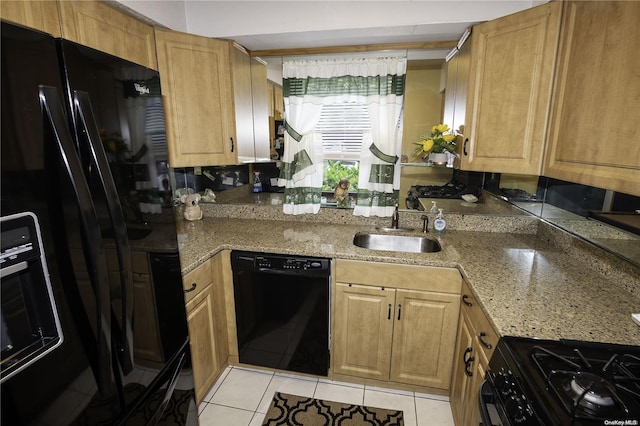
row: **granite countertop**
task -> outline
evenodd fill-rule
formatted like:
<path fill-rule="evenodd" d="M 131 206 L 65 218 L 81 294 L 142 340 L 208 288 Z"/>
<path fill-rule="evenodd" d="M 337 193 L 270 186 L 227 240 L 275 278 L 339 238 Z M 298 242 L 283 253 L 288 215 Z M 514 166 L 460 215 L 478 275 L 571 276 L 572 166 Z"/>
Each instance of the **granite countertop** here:
<path fill-rule="evenodd" d="M 618 276 L 608 276 L 562 248 L 545 242 L 544 238 L 531 233 L 483 232 L 447 230 L 443 236 L 429 235 L 440 240 L 442 252 L 419 254 L 368 250 L 354 246 L 352 240 L 356 231 L 377 232 L 373 225 L 336 224 L 292 221 L 206 217 L 194 223 L 178 219 L 178 241 L 183 273 L 188 272 L 222 249 L 233 249 L 360 260 L 457 268 L 469 282 L 479 302 L 500 334 L 547 339 L 570 339 L 625 344 L 640 345 L 640 327 L 631 320 L 631 313 L 640 311 L 640 300 L 634 283 L 630 288 L 620 284 Z"/>

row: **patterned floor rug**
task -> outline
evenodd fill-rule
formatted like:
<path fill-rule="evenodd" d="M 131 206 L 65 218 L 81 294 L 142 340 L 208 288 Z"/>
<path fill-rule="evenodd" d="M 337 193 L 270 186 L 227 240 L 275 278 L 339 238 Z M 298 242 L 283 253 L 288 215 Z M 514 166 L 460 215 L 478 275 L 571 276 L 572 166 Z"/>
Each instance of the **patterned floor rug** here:
<path fill-rule="evenodd" d="M 272 402 L 263 422 L 263 426 L 370 426 L 403 426 L 403 412 L 385 409 L 346 404 L 292 395 L 278 392 L 274 396 Z"/>

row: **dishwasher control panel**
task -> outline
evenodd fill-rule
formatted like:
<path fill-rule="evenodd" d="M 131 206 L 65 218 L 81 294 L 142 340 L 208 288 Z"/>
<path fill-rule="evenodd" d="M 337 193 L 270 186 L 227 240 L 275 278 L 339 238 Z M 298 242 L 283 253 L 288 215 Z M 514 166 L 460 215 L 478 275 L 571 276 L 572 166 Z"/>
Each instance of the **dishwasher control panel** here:
<path fill-rule="evenodd" d="M 304 271 L 311 270 L 329 270 L 329 259 L 292 257 L 272 255 L 274 256 L 255 256 L 255 265 L 257 269 L 278 270 Z"/>

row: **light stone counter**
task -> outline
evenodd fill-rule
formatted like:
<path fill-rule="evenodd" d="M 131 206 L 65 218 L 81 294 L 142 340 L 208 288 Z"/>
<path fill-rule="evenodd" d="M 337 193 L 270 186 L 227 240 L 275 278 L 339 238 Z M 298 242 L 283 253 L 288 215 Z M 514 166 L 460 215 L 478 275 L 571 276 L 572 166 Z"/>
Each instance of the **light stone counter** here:
<path fill-rule="evenodd" d="M 357 231 L 376 232 L 375 223 L 343 223 L 337 219 L 333 223 L 306 221 L 296 218 L 289 220 L 242 219 L 209 216 L 200 221 L 190 222 L 178 219 L 178 239 L 183 273 L 190 271 L 221 249 L 234 249 L 369 261 L 427 265 L 457 268 L 467 280 L 499 334 L 550 339 L 568 339 L 640 345 L 640 328 L 631 321 L 631 312 L 640 312 L 640 271 L 637 267 L 608 256 L 546 224 L 540 223 L 534 232 L 518 221 L 516 230 L 502 229 L 498 232 L 467 232 L 465 226 L 448 230 L 439 238 L 443 249 L 440 253 L 418 254 L 368 250 L 352 245 L 353 236 Z M 244 211 L 234 217 L 248 217 L 251 211 Z"/>

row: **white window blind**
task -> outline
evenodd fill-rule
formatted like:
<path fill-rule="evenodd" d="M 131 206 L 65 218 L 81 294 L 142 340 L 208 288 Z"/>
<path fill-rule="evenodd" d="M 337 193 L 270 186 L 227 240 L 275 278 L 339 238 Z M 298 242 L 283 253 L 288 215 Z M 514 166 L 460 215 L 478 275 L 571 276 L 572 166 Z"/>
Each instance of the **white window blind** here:
<path fill-rule="evenodd" d="M 355 103 L 343 103 L 339 104 L 324 105 L 322 109 L 321 116 L 318 124 L 316 130 L 322 133 L 323 144 L 323 148 L 325 159 L 334 159 L 359 160 L 362 146 L 363 135 L 371 130 L 371 123 L 366 105 Z"/>
<path fill-rule="evenodd" d="M 162 101 L 160 97 L 148 99 L 145 120 L 145 132 L 147 136 L 147 141 L 151 143 L 152 151 L 156 161 L 167 161 L 168 159 L 167 145 L 164 114 Z"/>

